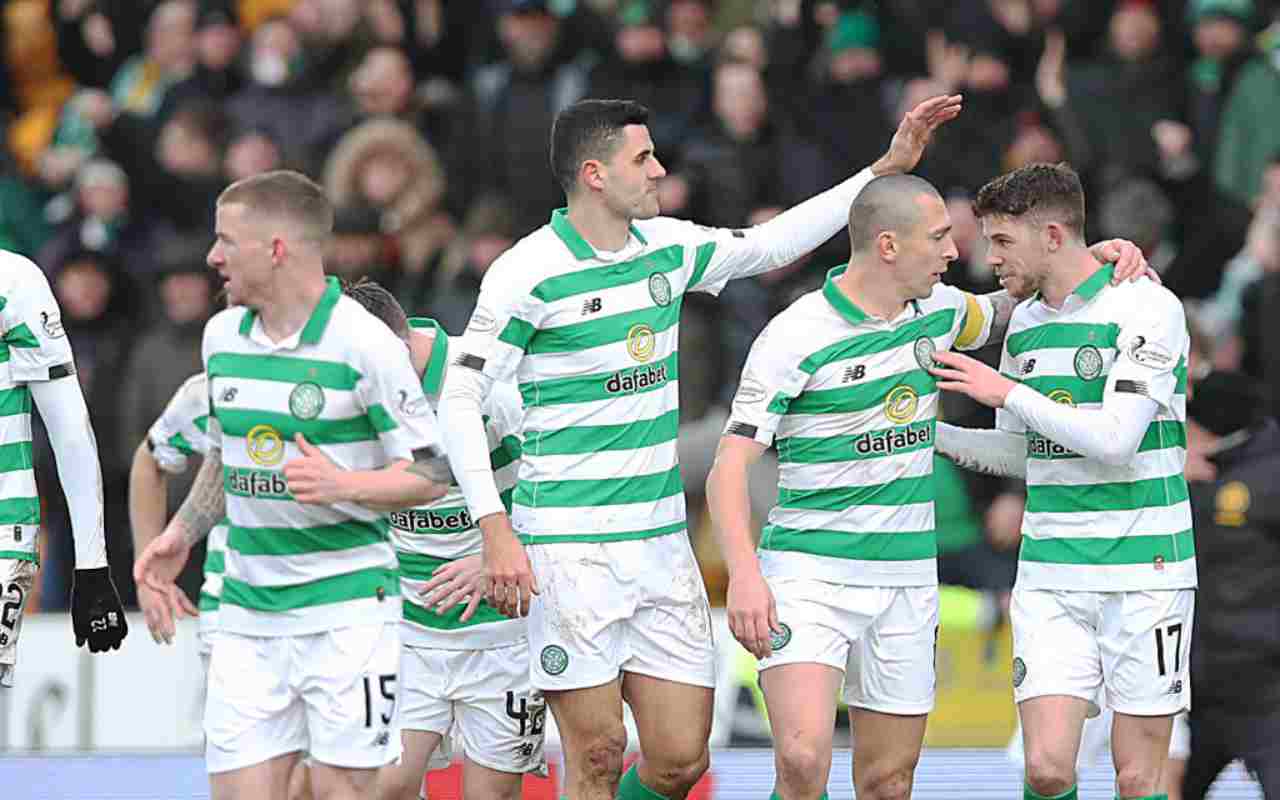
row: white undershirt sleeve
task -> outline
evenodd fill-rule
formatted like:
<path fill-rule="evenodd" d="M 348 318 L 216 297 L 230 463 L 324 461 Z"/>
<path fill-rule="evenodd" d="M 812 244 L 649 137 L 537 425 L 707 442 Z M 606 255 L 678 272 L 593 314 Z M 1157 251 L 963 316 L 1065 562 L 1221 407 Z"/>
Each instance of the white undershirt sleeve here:
<path fill-rule="evenodd" d="M 455 363 L 447 372 L 438 409 L 438 414 L 447 456 L 456 481 L 462 492 L 474 519 L 478 520 L 495 513 L 505 512 L 492 470 L 487 436 L 482 415 L 483 400 L 490 392 L 493 380 L 478 371 Z"/>
<path fill-rule="evenodd" d="M 869 168 L 865 168 L 847 180 L 798 204 L 748 231 L 746 235 L 759 239 L 759 248 L 770 256 L 774 267 L 786 265 L 807 254 L 824 243 L 843 228 L 847 223 L 851 205 L 863 188 L 876 177 Z"/>
<path fill-rule="evenodd" d="M 35 404 L 45 425 L 55 457 L 58 474 L 69 509 L 73 533 L 76 569 L 93 569 L 107 566 L 104 525 L 102 476 L 96 440 L 78 379 L 74 375 L 49 381 L 34 381 L 28 384 Z"/>
<path fill-rule="evenodd" d="M 1055 402 L 1026 385 L 1018 385 L 1007 395 L 1004 407 L 1022 420 L 1027 428 L 1076 453 L 1113 466 L 1123 465 L 1132 460 L 1149 425 L 1155 417 L 1159 406 L 1155 400 L 1143 395 L 1124 392 L 1108 392 L 1101 408 L 1082 409 Z"/>
<path fill-rule="evenodd" d="M 1024 435 L 993 429 L 964 428 L 941 422 L 937 424 L 936 450 L 962 468 L 983 473 L 1007 477 L 1026 478 L 1026 440 Z"/>

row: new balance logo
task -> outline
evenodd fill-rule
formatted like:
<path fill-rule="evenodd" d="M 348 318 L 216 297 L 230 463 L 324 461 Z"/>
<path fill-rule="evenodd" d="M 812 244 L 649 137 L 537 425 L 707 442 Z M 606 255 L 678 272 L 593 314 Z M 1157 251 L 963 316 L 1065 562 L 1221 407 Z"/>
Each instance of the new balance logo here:
<path fill-rule="evenodd" d="M 224 390 L 221 395 L 220 402 L 227 403 L 233 402 L 238 392 L 238 391 L 235 387 L 231 387 Z"/>
<path fill-rule="evenodd" d="M 602 300 L 599 296 L 585 300 L 581 314 L 583 316 L 600 312 L 602 309 Z"/>
<path fill-rule="evenodd" d="M 1033 358 L 1031 358 L 1024 362 L 1021 368 L 1021 374 L 1026 375 L 1031 374 L 1034 370 L 1037 361 Z"/>
<path fill-rule="evenodd" d="M 860 380 L 865 377 L 866 371 L 865 365 L 858 365 L 847 367 L 844 371 L 842 381 L 844 383 L 848 383 Z"/>
<path fill-rule="evenodd" d="M 1182 693 L 1183 687 L 1183 682 L 1179 679 L 1172 682 L 1168 691 L 1167 694 L 1172 695 L 1178 695 Z"/>

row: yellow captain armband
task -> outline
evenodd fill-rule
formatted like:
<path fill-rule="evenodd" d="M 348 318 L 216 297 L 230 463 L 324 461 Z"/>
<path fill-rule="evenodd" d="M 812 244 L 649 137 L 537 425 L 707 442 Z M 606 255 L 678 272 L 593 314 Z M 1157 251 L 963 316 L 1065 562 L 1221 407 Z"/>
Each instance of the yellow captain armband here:
<path fill-rule="evenodd" d="M 959 333 L 955 341 L 955 345 L 960 348 L 968 347 L 974 343 L 981 333 L 986 322 L 985 316 L 981 306 L 973 294 L 964 291 L 965 304 L 966 303 L 964 320 Z"/>

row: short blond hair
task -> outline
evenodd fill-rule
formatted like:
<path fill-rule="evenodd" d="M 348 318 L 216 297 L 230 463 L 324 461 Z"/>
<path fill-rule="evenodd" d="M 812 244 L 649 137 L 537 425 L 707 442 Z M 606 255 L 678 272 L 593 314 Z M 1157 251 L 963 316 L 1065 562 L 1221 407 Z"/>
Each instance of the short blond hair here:
<path fill-rule="evenodd" d="M 334 209 L 321 186 L 304 175 L 292 170 L 275 170 L 243 178 L 229 186 L 218 196 L 217 205 L 237 203 L 245 205 L 256 215 L 275 216 L 296 223 L 302 231 L 304 238 L 323 243 L 331 237 L 334 225 Z"/>

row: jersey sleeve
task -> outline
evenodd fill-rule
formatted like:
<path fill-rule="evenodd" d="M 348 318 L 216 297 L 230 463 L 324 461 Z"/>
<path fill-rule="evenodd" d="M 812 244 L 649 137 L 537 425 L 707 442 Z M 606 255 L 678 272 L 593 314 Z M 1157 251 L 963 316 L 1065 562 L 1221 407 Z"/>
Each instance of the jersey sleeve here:
<path fill-rule="evenodd" d="M 500 441 L 513 437 L 518 441 L 522 436 L 523 408 L 521 395 L 516 387 L 507 381 L 493 384 L 485 402 L 484 413 L 490 418 L 490 424 Z"/>
<path fill-rule="evenodd" d="M 995 413 L 995 428 L 1002 431 L 1019 434 L 1025 434 L 1027 430 L 1026 425 L 1020 417 L 1007 408 L 996 408 Z M 1014 359 L 1009 353 L 1007 347 L 1002 347 L 1002 351 L 999 372 L 1005 376 L 1017 380 L 1017 369 Z"/>
<path fill-rule="evenodd" d="M 521 276 L 514 251 L 509 251 L 490 268 L 483 281 L 477 302 L 463 335 L 456 339 L 456 354 L 451 356 L 451 363 L 474 370 L 495 381 L 514 381 L 518 367 L 541 321 L 543 305 L 531 292 L 528 280 Z"/>
<path fill-rule="evenodd" d="M 1130 317 L 1121 326 L 1117 339 L 1117 356 L 1108 375 L 1105 397 L 1115 393 L 1130 393 L 1148 397 L 1164 408 L 1170 408 L 1178 383 L 1178 368 L 1186 369 L 1182 358 L 1190 346 L 1183 305 L 1169 291 L 1153 286 L 1150 292 L 1135 304 Z"/>
<path fill-rule="evenodd" d="M 758 239 L 748 237 L 744 230 L 705 227 L 686 222 L 693 253 L 693 257 L 686 291 L 701 292 L 718 295 L 729 281 L 738 278 L 751 276 L 768 270 L 772 263 L 767 252 L 761 247 Z"/>
<path fill-rule="evenodd" d="M 420 379 L 413 367 L 405 344 L 386 327 L 369 325 L 359 336 L 359 348 L 356 353 L 357 368 L 362 376 L 356 388 L 368 418 L 376 431 L 388 460 L 413 460 L 419 455 L 443 453 L 436 417 L 423 391 Z"/>
<path fill-rule="evenodd" d="M 3 330 L 2 339 L 8 350 L 11 375 L 15 384 L 51 380 L 75 374 L 72 350 L 62 325 L 60 310 L 45 274 L 33 263 L 25 259 L 15 260 L 6 259 L 5 269 L 16 267 L 10 291 L 0 301 L 0 326 Z"/>
<path fill-rule="evenodd" d="M 731 412 L 724 433 L 750 438 L 765 446 L 771 445 L 777 429 L 791 402 L 800 394 L 811 376 L 801 368 L 803 357 L 796 354 L 793 348 L 787 346 L 786 339 L 776 319 L 760 335 L 753 344 L 742 372 L 738 388 L 732 401 Z"/>
<path fill-rule="evenodd" d="M 160 468 L 169 474 L 180 474 L 187 470 L 190 456 L 207 452 L 208 448 L 205 432 L 208 422 L 208 389 L 203 373 L 188 378 L 171 399 L 161 415 L 153 424 L 148 433 L 147 439 L 149 447 Z"/>

